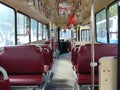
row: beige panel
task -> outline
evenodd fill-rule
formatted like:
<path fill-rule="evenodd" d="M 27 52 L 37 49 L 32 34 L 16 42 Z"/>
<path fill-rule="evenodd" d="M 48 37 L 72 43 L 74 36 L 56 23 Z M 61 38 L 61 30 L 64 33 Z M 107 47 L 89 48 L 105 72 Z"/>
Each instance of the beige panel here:
<path fill-rule="evenodd" d="M 85 24 L 87 25 L 80 26 L 80 30 L 86 29 L 90 29 L 90 24 Z"/>
<path fill-rule="evenodd" d="M 111 57 L 103 57 L 100 59 L 99 72 L 99 90 L 117 90 L 117 58 Z"/>
<path fill-rule="evenodd" d="M 79 41 L 74 43 L 76 44 L 74 45 L 81 45 L 90 44 L 92 42 L 86 41 Z"/>

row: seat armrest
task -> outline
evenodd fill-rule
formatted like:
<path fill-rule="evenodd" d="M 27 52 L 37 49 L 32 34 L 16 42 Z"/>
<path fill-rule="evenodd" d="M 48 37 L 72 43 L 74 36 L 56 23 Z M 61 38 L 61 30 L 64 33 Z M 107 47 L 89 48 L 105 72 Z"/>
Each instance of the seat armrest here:
<path fill-rule="evenodd" d="M 8 80 L 8 76 L 6 70 L 2 67 L 0 65 L 0 71 L 2 72 L 4 79 L 4 80 Z"/>

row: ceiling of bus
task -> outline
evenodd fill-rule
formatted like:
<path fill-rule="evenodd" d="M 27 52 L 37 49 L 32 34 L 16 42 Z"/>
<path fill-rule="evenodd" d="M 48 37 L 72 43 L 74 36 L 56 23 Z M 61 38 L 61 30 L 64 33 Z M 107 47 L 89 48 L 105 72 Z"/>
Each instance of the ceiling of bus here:
<path fill-rule="evenodd" d="M 62 24 L 65 25 L 70 22 L 68 22 L 69 21 L 69 15 L 74 14 L 77 16 L 79 22 L 78 23 L 82 23 L 87 21 L 90 22 L 89 17 L 90 17 L 91 9 L 90 9 L 91 8 L 91 0 L 44 0 L 45 4 L 48 5 L 49 8 L 51 7 L 51 10 L 52 11 L 51 14 L 52 16 L 51 17 L 54 17 L 50 19 L 53 19 L 54 22 L 57 23 L 58 25 L 62 25 Z M 106 7 L 106 5 L 110 4 L 111 2 L 113 2 L 114 0 L 94 0 L 95 1 L 95 12 L 97 12 L 103 8 Z M 61 10 L 64 9 L 64 8 L 61 9 L 60 5 L 62 4 L 63 5 L 63 7 L 65 7 L 65 6 L 69 8 L 67 10 Z M 67 11 L 67 14 L 64 13 Z M 69 9 L 69 11 L 67 11 Z M 76 8 L 76 7 L 78 7 Z M 58 10 L 59 9 L 59 10 Z M 62 12 L 63 12 L 63 13 Z"/>
<path fill-rule="evenodd" d="M 40 21 L 47 24 L 48 23 L 51 21 L 51 22 L 56 24 L 57 26 L 64 27 L 64 29 L 69 22 L 69 16 L 74 14 L 77 18 L 78 21 L 77 24 L 85 24 L 90 23 L 91 4 L 91 0 L 0 0 L 1 1 L 11 6 L 11 7 L 16 8 L 16 11 L 19 11 L 24 13 L 28 15 L 31 15 L 29 16 L 39 20 Z M 103 8 L 110 3 L 114 1 L 115 0 L 95 0 L 95 12 L 97 12 Z M 38 13 L 37 6 L 39 1 L 41 1 L 44 5 L 50 12 L 49 13 L 47 18 L 43 13 L 39 12 Z"/>

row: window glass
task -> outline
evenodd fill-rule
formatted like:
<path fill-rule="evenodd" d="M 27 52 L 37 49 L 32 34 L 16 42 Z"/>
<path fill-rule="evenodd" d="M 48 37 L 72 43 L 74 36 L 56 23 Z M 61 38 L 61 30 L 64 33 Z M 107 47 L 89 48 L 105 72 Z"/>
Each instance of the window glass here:
<path fill-rule="evenodd" d="M 118 38 L 118 34 L 116 33 L 110 33 L 109 36 L 109 43 L 117 44 L 118 43 L 118 39 L 116 38 Z"/>
<path fill-rule="evenodd" d="M 46 25 L 43 25 L 43 39 L 45 39 L 46 41 L 47 37 L 47 30 Z"/>
<path fill-rule="evenodd" d="M 46 40 L 48 40 L 48 29 L 46 25 Z"/>
<path fill-rule="evenodd" d="M 15 45 L 15 13 L 13 9 L 8 7 L 9 6 L 6 6 L 0 3 L 0 47 L 6 46 L 9 45 Z"/>
<path fill-rule="evenodd" d="M 38 40 L 42 40 L 42 25 L 43 24 L 39 23 L 38 30 Z"/>
<path fill-rule="evenodd" d="M 76 34 L 76 30 L 74 30 L 73 33 L 73 38 L 76 39 L 77 35 Z"/>
<path fill-rule="evenodd" d="M 87 34 L 86 30 L 82 30 L 81 35 L 82 33 L 81 37 L 82 36 L 81 40 L 82 38 L 82 41 L 86 41 L 87 39 Z"/>
<path fill-rule="evenodd" d="M 118 15 L 117 10 L 118 12 L 117 4 L 113 4 L 115 5 L 110 6 L 108 12 L 109 10 L 108 16 L 109 14 L 109 43 L 117 43 L 118 39 L 117 40 L 118 36 L 117 38 L 118 34 L 117 36 L 118 30 Z"/>
<path fill-rule="evenodd" d="M 89 41 L 90 35 L 89 34 L 89 30 L 87 28 L 86 30 L 82 30 L 81 33 L 81 41 Z"/>
<path fill-rule="evenodd" d="M 29 34 L 30 30 L 29 32 L 29 26 L 30 28 L 29 24 L 30 20 L 29 22 L 29 17 L 26 16 L 22 14 L 18 13 L 17 14 L 17 43 L 18 45 L 21 44 L 29 43 Z"/>
<path fill-rule="evenodd" d="M 35 19 L 31 19 L 31 42 L 36 41 L 37 41 L 37 21 Z"/>
<path fill-rule="evenodd" d="M 107 43 L 107 36 L 106 23 L 106 10 L 105 9 L 96 14 L 96 30 L 97 38 L 96 38 L 98 42 Z"/>
<path fill-rule="evenodd" d="M 67 29 L 61 29 L 60 32 L 60 39 L 66 41 L 66 40 L 70 40 L 71 38 L 71 30 Z"/>

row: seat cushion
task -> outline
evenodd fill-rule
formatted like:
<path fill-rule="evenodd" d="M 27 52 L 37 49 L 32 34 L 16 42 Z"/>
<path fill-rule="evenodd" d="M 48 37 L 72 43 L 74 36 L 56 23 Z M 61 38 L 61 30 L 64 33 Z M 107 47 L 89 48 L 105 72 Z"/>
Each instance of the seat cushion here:
<path fill-rule="evenodd" d="M 78 77 L 78 84 L 81 85 L 86 85 L 91 84 L 91 74 L 79 74 Z M 95 78 L 94 83 L 97 84 L 98 84 L 98 74 L 95 74 L 94 80 Z"/>
<path fill-rule="evenodd" d="M 33 86 L 42 84 L 43 80 L 43 75 L 42 74 L 40 75 L 10 75 L 9 77 L 11 85 L 16 86 L 26 86 L 26 85 L 30 86 L 35 85 Z"/>

